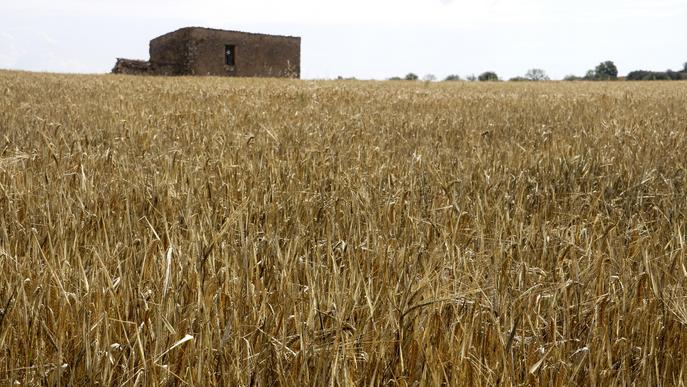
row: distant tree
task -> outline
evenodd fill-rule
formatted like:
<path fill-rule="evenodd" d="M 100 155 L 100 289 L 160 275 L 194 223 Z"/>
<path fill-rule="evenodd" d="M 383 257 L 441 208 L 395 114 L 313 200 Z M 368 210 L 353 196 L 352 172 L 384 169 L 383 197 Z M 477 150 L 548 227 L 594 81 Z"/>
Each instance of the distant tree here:
<path fill-rule="evenodd" d="M 498 76 L 495 72 L 491 71 L 487 71 L 479 75 L 478 80 L 481 81 L 497 81 L 499 80 Z"/>
<path fill-rule="evenodd" d="M 632 71 L 627 74 L 626 79 L 630 81 L 641 80 L 645 77 L 647 73 L 650 73 L 648 71 L 640 70 L 634 70 L 636 71 Z"/>
<path fill-rule="evenodd" d="M 565 76 L 563 79 L 566 81 L 575 81 L 583 79 L 584 78 L 572 74 Z"/>
<path fill-rule="evenodd" d="M 679 72 L 676 72 L 670 69 L 667 69 L 665 73 L 669 80 L 677 80 L 681 79 L 681 77 Z"/>
<path fill-rule="evenodd" d="M 402 78 L 397 76 L 395 76 L 390 78 L 387 80 L 394 81 L 398 81 L 402 80 Z"/>
<path fill-rule="evenodd" d="M 472 82 L 477 81 L 477 76 L 476 78 L 475 74 L 470 74 L 466 76 L 466 80 Z"/>
<path fill-rule="evenodd" d="M 446 81 L 460 81 L 461 79 L 462 78 L 458 75 L 453 74 L 449 75 L 443 80 Z"/>
<path fill-rule="evenodd" d="M 667 70 L 666 72 L 658 72 L 652 71 L 639 70 L 628 73 L 626 79 L 630 81 L 635 81 L 640 80 L 640 81 L 663 80 L 678 80 L 682 79 L 682 74 L 671 70 Z"/>
<path fill-rule="evenodd" d="M 613 61 L 609 60 L 601 63 L 595 67 L 595 79 L 600 80 L 613 80 L 617 79 L 618 71 L 616 66 Z"/>
<path fill-rule="evenodd" d="M 524 77 L 528 79 L 533 81 L 537 81 L 550 80 L 549 76 L 546 73 L 543 69 L 534 68 L 527 71 Z"/>
<path fill-rule="evenodd" d="M 632 71 L 627 74 L 626 79 L 630 81 L 635 81 L 639 80 L 643 81 L 660 80 L 683 80 L 687 79 L 687 62 L 683 64 L 683 69 L 678 71 L 674 71 L 670 69 L 662 72 L 660 71 L 656 71 L 638 70 Z"/>
<path fill-rule="evenodd" d="M 411 72 L 406 75 L 404 79 L 408 81 L 414 81 L 419 79 L 418 75 L 415 75 L 417 74 Z"/>
<path fill-rule="evenodd" d="M 522 76 L 517 76 L 509 79 L 509 81 L 514 82 L 526 81 L 530 81 L 530 79 Z"/>
<path fill-rule="evenodd" d="M 650 71 L 641 70 L 637 70 L 635 71 L 631 71 L 631 72 L 627 74 L 626 79 L 630 81 L 652 80 L 655 79 L 654 73 Z"/>
<path fill-rule="evenodd" d="M 583 78 L 585 80 L 593 80 L 597 79 L 597 76 L 595 70 L 591 69 L 589 70 L 588 70 Z"/>
<path fill-rule="evenodd" d="M 671 76 L 672 75 L 666 72 L 656 72 L 654 76 L 654 79 L 657 80 L 672 80 Z"/>
<path fill-rule="evenodd" d="M 436 76 L 432 74 L 425 74 L 427 75 L 423 76 L 423 81 L 430 82 L 431 82 L 436 80 Z"/>

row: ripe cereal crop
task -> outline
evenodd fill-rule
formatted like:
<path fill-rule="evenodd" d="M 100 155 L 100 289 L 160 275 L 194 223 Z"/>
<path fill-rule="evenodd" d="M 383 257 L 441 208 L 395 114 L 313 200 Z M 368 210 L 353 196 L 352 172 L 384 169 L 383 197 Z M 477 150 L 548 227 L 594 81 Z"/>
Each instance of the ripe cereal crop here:
<path fill-rule="evenodd" d="M 515 83 L 327 81 L 43 74 L 2 71 L 0 75 L 0 383 L 8 385 L 428 385 L 681 385 L 687 376 L 687 169 L 687 84 L 683 82 L 521 82 Z"/>

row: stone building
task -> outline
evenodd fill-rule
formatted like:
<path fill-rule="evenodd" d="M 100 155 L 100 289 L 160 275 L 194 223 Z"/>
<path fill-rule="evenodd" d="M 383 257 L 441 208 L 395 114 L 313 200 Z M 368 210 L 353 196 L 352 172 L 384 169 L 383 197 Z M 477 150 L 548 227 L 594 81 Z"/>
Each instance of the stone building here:
<path fill-rule="evenodd" d="M 203 75 L 253 77 L 281 77 L 300 78 L 300 37 L 270 35 L 196 27 L 187 27 L 155 38 L 150 43 L 150 61 L 144 61 L 118 58 L 112 72 L 124 74 L 178 75 Z"/>

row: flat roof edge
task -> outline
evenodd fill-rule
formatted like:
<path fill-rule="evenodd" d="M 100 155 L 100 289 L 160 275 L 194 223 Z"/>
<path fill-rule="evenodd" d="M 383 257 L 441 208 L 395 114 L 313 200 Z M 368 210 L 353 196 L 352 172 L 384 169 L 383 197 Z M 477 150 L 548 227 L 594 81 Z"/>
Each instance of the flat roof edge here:
<path fill-rule="evenodd" d="M 273 34 L 259 33 L 248 32 L 235 30 L 231 30 L 212 28 L 204 27 L 190 26 L 188 27 L 183 27 L 171 32 L 166 33 L 155 38 L 153 40 L 182 32 L 189 32 L 195 30 L 204 30 L 211 31 L 226 32 L 237 33 L 256 36 L 264 36 L 284 38 L 297 39 L 302 39 L 298 36 L 282 35 Z"/>

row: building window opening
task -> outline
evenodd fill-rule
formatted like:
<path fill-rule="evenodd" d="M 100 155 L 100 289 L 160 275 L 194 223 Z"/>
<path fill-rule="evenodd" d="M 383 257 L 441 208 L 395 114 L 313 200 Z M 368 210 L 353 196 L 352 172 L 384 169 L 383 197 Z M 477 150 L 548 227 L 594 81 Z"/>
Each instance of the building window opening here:
<path fill-rule="evenodd" d="M 225 64 L 231 66 L 235 66 L 235 53 L 236 49 L 235 45 L 225 45 Z"/>

